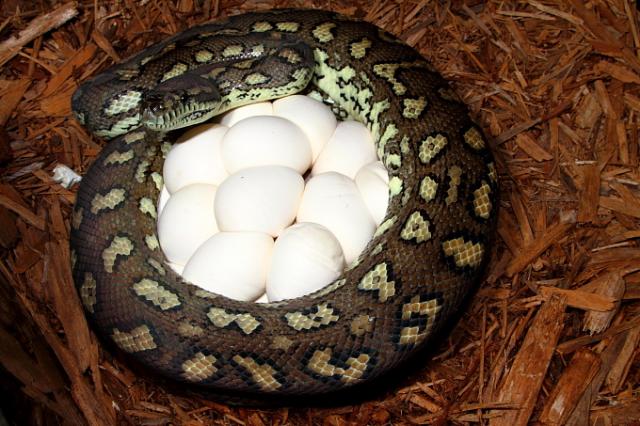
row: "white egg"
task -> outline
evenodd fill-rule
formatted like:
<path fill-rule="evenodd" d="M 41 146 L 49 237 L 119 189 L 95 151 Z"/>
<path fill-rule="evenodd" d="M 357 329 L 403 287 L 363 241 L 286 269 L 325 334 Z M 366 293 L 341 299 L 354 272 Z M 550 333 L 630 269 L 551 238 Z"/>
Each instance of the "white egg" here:
<path fill-rule="evenodd" d="M 345 121 L 338 124 L 333 134 L 322 151 L 320 153 L 313 166 L 312 175 L 316 175 L 322 173 L 330 171 L 341 173 L 353 179 L 360 168 L 369 163 L 376 161 L 377 157 L 372 137 L 370 132 L 363 124 L 353 121 Z"/>
<path fill-rule="evenodd" d="M 343 251 L 346 263 L 349 264 L 357 258 L 372 237 L 376 227 L 373 219 L 368 211 L 367 207 L 362 198 L 354 181 L 339 173 L 333 172 L 327 172 L 313 177 L 308 181 L 299 208 L 297 218 L 297 222 L 313 222 L 323 225 L 333 233 L 340 243 Z"/>
<path fill-rule="evenodd" d="M 314 223 L 303 222 L 295 224 L 284 230 L 275 243 L 271 260 L 271 266 L 267 278 L 267 294 L 270 302 L 298 297 L 318 290 L 334 281 L 343 271 L 345 264 L 345 260 L 340 244 L 334 235 L 324 226 Z"/>
<path fill-rule="evenodd" d="M 232 110 L 221 116 L 220 120 L 220 124 L 230 127 L 242 120 L 249 117 L 264 115 L 268 116 L 273 115 L 273 108 L 271 102 L 260 102 L 239 107 Z"/>
<path fill-rule="evenodd" d="M 334 132 L 337 124 L 337 120 L 329 107 L 318 101 L 307 96 L 299 95 L 294 95 L 276 100 L 273 104 L 273 111 L 274 115 L 290 120 L 302 129 L 309 139 L 311 145 L 312 155 L 312 160 L 315 161 L 321 151 Z"/>
<path fill-rule="evenodd" d="M 218 231 L 213 209 L 217 186 L 207 184 L 194 184 L 185 187 L 174 193 L 167 202 L 158 220 L 158 237 L 162 250 L 169 261 L 180 264 L 186 264 L 187 261 L 200 245 Z"/>
<path fill-rule="evenodd" d="M 311 166 L 311 148 L 308 138 L 300 128 L 290 121 L 280 117 L 270 116 L 256 116 L 242 120 L 229 129 L 222 142 L 222 157 L 227 171 L 231 174 L 243 169 L 258 166 L 277 165 L 290 167 L 302 174 Z"/>
<path fill-rule="evenodd" d="M 269 303 L 269 299 L 268 298 L 267 293 L 264 293 L 253 302 L 258 303 Z"/>
<path fill-rule="evenodd" d="M 183 277 L 188 281 L 206 290 L 238 300 L 247 301 L 253 301 L 265 292 L 265 284 L 273 246 L 273 240 L 268 234 L 251 232 L 220 232 L 210 238 L 199 247 L 184 268 Z"/>
<path fill-rule="evenodd" d="M 221 158 L 221 145 L 223 136 L 227 133 L 228 127 L 217 124 L 205 124 L 191 129 L 181 136 L 168 153 L 163 168 L 163 179 L 169 193 L 173 193 L 188 185 L 196 183 L 203 183 L 217 185 L 228 175 Z"/>
<path fill-rule="evenodd" d="M 167 262 L 167 263 L 171 269 L 175 272 L 180 275 L 183 273 L 185 265 L 171 262 Z"/>
<path fill-rule="evenodd" d="M 265 166 L 245 169 L 231 175 L 219 186 L 214 206 L 215 217 L 221 231 L 247 231 L 262 232 L 276 236 L 294 220 L 304 189 L 304 181 L 300 174 L 288 167 L 278 166 Z"/>
<path fill-rule="evenodd" d="M 170 197 L 170 193 L 168 191 L 165 184 L 163 186 L 158 197 L 158 205 L 157 209 L 158 213 L 158 217 L 160 216 L 166 204 Z"/>
<path fill-rule="evenodd" d="M 356 175 L 355 180 L 357 186 L 376 224 L 380 225 L 385 217 L 389 200 L 388 173 L 382 162 L 377 161 L 368 164 L 361 168 Z"/>

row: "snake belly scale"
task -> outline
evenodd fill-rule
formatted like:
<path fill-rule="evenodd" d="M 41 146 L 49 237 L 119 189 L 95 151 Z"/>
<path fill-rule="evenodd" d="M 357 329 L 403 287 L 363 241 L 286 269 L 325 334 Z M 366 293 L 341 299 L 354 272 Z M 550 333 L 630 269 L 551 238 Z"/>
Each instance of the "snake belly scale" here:
<path fill-rule="evenodd" d="M 81 182 L 73 215 L 71 242 L 74 279 L 83 304 L 97 331 L 140 362 L 173 379 L 223 391 L 300 395 L 330 392 L 370 380 L 393 368 L 426 345 L 459 306 L 482 274 L 497 215 L 497 185 L 493 159 L 483 135 L 442 77 L 414 50 L 375 26 L 329 12 L 306 10 L 283 10 L 245 14 L 189 29 L 134 56 L 82 85 L 72 99 L 77 118 L 96 135 L 111 138 Z M 365 123 L 373 135 L 379 157 L 389 171 L 389 206 L 385 219 L 364 252 L 337 280 L 314 294 L 269 305 L 239 302 L 202 290 L 184 281 L 166 265 L 156 234 L 156 206 L 164 157 L 174 138 L 169 130 L 195 122 L 242 104 L 274 98 L 304 90 L 329 103 L 342 115 Z"/>

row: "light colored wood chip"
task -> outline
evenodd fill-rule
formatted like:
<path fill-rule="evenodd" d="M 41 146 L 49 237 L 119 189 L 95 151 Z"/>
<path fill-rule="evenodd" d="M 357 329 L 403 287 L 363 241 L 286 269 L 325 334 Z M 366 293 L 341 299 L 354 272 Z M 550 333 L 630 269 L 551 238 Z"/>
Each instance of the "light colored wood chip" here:
<path fill-rule="evenodd" d="M 589 91 L 586 94 L 581 100 L 577 107 L 577 114 L 575 118 L 576 124 L 581 128 L 593 128 L 595 124 L 600 118 L 602 114 L 602 108 L 599 103 L 596 96 Z"/>
<path fill-rule="evenodd" d="M 630 69 L 624 66 L 616 64 L 611 62 L 605 61 L 599 61 L 594 67 L 594 72 L 598 74 L 603 74 L 620 81 L 624 83 L 629 83 L 640 84 L 640 76 Z"/>
<path fill-rule="evenodd" d="M 579 192 L 578 205 L 578 213 L 577 220 L 582 223 L 589 222 L 593 222 L 597 217 L 597 211 L 599 202 L 600 190 L 600 170 L 597 164 L 593 163 L 578 165 L 577 170 L 582 174 L 582 184 Z"/>
<path fill-rule="evenodd" d="M 624 336 L 618 335 L 613 338 L 600 355 L 601 362 L 601 366 L 589 385 L 588 389 L 584 392 L 578 403 L 566 422 L 564 426 L 582 426 L 590 424 L 590 408 L 594 402 L 598 399 L 599 391 L 613 363 L 620 353 L 624 344 Z"/>
<path fill-rule="evenodd" d="M 73 1 L 60 6 L 51 12 L 45 14 L 33 19 L 25 29 L 7 39 L 0 44 L 0 66 L 2 66 L 19 52 L 21 48 L 38 37 L 63 24 L 78 15 L 77 2 Z"/>
<path fill-rule="evenodd" d="M 640 207 L 635 205 L 636 204 L 631 205 L 627 204 L 623 199 L 616 197 L 610 196 L 605 197 L 600 197 L 599 204 L 602 207 L 610 210 L 628 215 L 633 217 L 640 218 Z"/>
<path fill-rule="evenodd" d="M 586 313 L 584 319 L 583 330 L 587 331 L 591 334 L 600 333 L 608 328 L 620 307 L 620 302 L 625 292 L 625 283 L 620 272 L 618 271 L 605 275 L 597 281 L 596 285 L 592 286 L 590 290 L 594 296 L 598 295 L 609 298 L 613 301 L 613 306 L 609 309 L 602 309 L 586 308 L 590 311 Z"/>
<path fill-rule="evenodd" d="M 629 321 L 609 327 L 605 332 L 591 336 L 588 335 L 569 340 L 558 345 L 557 352 L 564 354 L 570 353 L 584 346 L 598 342 L 606 338 L 610 338 L 615 336 L 635 327 L 640 326 L 640 317 Z"/>
<path fill-rule="evenodd" d="M 539 162 L 552 160 L 555 157 L 543 148 L 526 133 L 521 133 L 516 136 L 516 144 L 528 155 L 536 161 Z"/>
<path fill-rule="evenodd" d="M 564 371 L 553 390 L 547 398 L 539 420 L 543 425 L 563 425 L 567 420 L 591 383 L 600 366 L 601 362 L 600 357 L 589 349 L 581 349 L 574 354 L 570 362 Z"/>
<path fill-rule="evenodd" d="M 108 39 L 98 30 L 94 29 L 92 33 L 92 38 L 99 47 L 109 55 L 115 63 L 122 61 L 120 57 L 114 49 L 112 45 Z"/>
<path fill-rule="evenodd" d="M 531 262 L 546 250 L 550 246 L 560 240 L 573 226 L 573 224 L 569 222 L 558 222 L 550 227 L 528 245 L 522 248 L 519 254 L 515 256 L 507 267 L 506 272 L 509 277 L 521 271 Z"/>
<path fill-rule="evenodd" d="M 609 94 L 607 90 L 606 86 L 602 80 L 599 79 L 594 82 L 595 91 L 595 95 L 605 115 L 612 118 L 617 118 L 617 114 L 613 108 Z"/>
<path fill-rule="evenodd" d="M 423 396 L 417 394 L 413 394 L 409 399 L 412 403 L 421 407 L 432 413 L 440 412 L 443 408 L 431 400 Z"/>
<path fill-rule="evenodd" d="M 74 286 L 69 266 L 71 262 L 68 245 L 65 241 L 47 243 L 46 250 L 51 266 L 48 270 L 49 274 L 48 281 L 50 294 L 52 295 L 57 315 L 60 320 L 71 349 L 77 359 L 78 367 L 82 372 L 90 366 L 90 351 L 95 349 L 92 344 L 87 323 L 80 303 L 78 294 Z"/>
<path fill-rule="evenodd" d="M 55 94 L 43 98 L 40 104 L 40 109 L 47 117 L 60 117 L 64 118 L 68 117 L 72 114 L 71 103 L 71 97 L 76 89 L 76 83 L 69 81 L 61 87 Z"/>
<path fill-rule="evenodd" d="M 624 93 L 624 98 L 625 104 L 634 110 L 638 112 L 640 112 L 640 97 L 635 96 L 632 94 L 628 92 Z"/>
<path fill-rule="evenodd" d="M 522 195 L 515 191 L 510 194 L 511 207 L 512 206 L 517 222 L 516 226 L 522 236 L 524 245 L 529 245 L 534 238 L 533 231 L 531 227 L 527 211 L 525 207 L 525 203 L 527 200 L 522 200 Z"/>
<path fill-rule="evenodd" d="M 571 14 L 543 4 L 537 1 L 533 0 L 529 0 L 529 3 L 538 9 L 544 12 L 554 16 L 558 17 L 567 21 L 575 25 L 575 26 L 579 26 L 583 25 L 583 20 L 578 17 Z"/>
<path fill-rule="evenodd" d="M 563 289 L 546 286 L 539 287 L 540 294 L 547 299 L 555 295 L 561 295 L 567 298 L 567 304 L 571 307 L 586 310 L 591 310 L 601 312 L 605 312 L 613 310 L 618 299 L 597 294 L 576 290 Z"/>
<path fill-rule="evenodd" d="M 75 70 L 90 62 L 95 54 L 97 47 L 95 44 L 91 43 L 86 45 L 81 49 L 71 58 L 65 62 L 63 66 L 59 69 L 57 74 L 52 77 L 49 81 L 43 95 L 45 97 L 49 96 L 56 92 L 72 75 Z"/>
<path fill-rule="evenodd" d="M 520 410 L 505 411 L 501 417 L 490 419 L 489 426 L 522 426 L 527 425 L 534 408 L 539 390 L 542 385 L 548 366 L 563 328 L 566 305 L 566 301 L 564 297 L 554 295 L 545 303 L 541 306 L 525 336 L 524 340 L 502 385 L 498 394 L 498 402 L 518 404 Z"/>
<path fill-rule="evenodd" d="M 633 362 L 636 354 L 636 350 L 640 344 L 640 327 L 635 327 L 625 332 L 626 337 L 625 338 L 624 344 L 618 356 L 614 361 L 608 374 L 605 380 L 605 384 L 606 384 L 610 393 L 615 394 L 621 391 Z"/>
<path fill-rule="evenodd" d="M 35 227 L 40 230 L 45 231 L 45 222 L 43 218 L 33 213 L 32 211 L 3 194 L 0 194 L 0 205 L 12 211 L 22 218 L 25 222 Z"/>
<path fill-rule="evenodd" d="M 31 83 L 31 79 L 24 78 L 22 79 L 10 82 L 4 90 L 0 90 L 0 127 L 4 127 L 7 122 L 23 97 L 25 92 Z"/>

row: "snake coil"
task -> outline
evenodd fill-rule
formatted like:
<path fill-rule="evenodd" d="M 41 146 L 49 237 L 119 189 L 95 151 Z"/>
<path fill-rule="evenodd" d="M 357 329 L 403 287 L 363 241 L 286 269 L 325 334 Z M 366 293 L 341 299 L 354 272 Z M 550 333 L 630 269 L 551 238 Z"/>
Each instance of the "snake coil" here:
<path fill-rule="evenodd" d="M 367 381 L 398 365 L 425 345 L 458 308 L 482 273 L 497 216 L 497 183 L 493 159 L 485 139 L 449 86 L 415 50 L 373 25 L 328 12 L 307 10 L 281 10 L 244 14 L 184 31 L 113 67 L 82 85 L 72 99 L 77 118 L 97 136 L 112 138 L 89 169 L 80 186 L 73 215 L 71 240 L 74 278 L 83 305 L 98 331 L 140 362 L 173 379 L 225 391 L 280 395 L 302 395 L 328 392 Z M 362 255 L 337 280 L 316 293 L 296 299 L 267 304 L 239 302 L 202 290 L 184 281 L 166 265 L 156 234 L 156 202 L 162 183 L 162 160 L 174 138 L 168 130 L 201 121 L 239 105 L 280 97 L 302 90 L 329 103 L 343 116 L 363 122 L 373 133 L 379 158 L 389 170 L 389 203 L 387 215 Z"/>

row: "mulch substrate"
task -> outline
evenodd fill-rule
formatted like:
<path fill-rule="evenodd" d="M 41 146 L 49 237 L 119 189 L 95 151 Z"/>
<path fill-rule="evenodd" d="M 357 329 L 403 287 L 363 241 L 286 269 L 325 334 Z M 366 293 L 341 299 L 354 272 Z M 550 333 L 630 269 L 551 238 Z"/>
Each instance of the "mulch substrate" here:
<path fill-rule="evenodd" d="M 408 1 L 134 0 L 106 1 L 4 0 L 0 5 L 0 385 L 1 407 L 10 424 L 57 425 L 289 425 L 479 424 L 492 425 L 640 425 L 640 178 L 639 155 L 640 101 L 640 18 L 635 2 L 624 0 L 550 0 L 506 1 L 414 0 Z M 180 392 L 137 368 L 101 344 L 88 327 L 71 279 L 68 243 L 71 211 L 77 186 L 66 189 L 52 178 L 55 165 L 64 164 L 82 175 L 105 143 L 91 137 L 71 116 L 70 98 L 78 84 L 106 67 L 177 31 L 225 15 L 279 7 L 308 7 L 330 9 L 376 23 L 417 48 L 447 78 L 487 134 L 498 159 L 501 193 L 498 236 L 484 281 L 449 334 L 409 368 L 398 371 L 398 379 L 368 396 L 322 405 L 310 398 L 306 408 L 240 408 Z"/>

